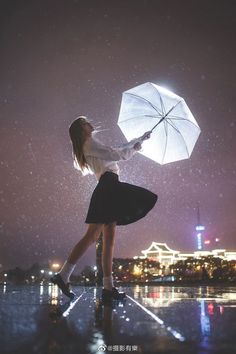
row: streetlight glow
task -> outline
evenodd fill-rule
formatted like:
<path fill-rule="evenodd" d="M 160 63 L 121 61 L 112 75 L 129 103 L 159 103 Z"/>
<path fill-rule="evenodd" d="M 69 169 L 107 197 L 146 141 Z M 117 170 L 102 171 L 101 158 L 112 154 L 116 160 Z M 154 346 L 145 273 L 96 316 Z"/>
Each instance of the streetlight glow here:
<path fill-rule="evenodd" d="M 60 268 L 60 264 L 58 263 L 53 263 L 52 266 L 53 269 L 56 269 Z"/>

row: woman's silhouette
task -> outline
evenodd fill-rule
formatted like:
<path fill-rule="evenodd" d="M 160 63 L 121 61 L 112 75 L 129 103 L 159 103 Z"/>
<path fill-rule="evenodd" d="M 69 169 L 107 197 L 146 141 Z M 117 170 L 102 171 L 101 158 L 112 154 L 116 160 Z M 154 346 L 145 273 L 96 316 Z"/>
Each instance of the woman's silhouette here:
<path fill-rule="evenodd" d="M 103 250 L 102 257 L 103 279 L 103 285 L 102 296 L 104 300 L 109 299 L 121 299 L 125 297 L 125 293 L 121 293 L 114 287 L 112 275 L 112 264 L 115 234 L 116 225 L 126 225 L 134 222 L 145 216 L 153 207 L 157 200 L 157 195 L 143 188 L 119 181 L 119 172 L 118 161 L 130 159 L 135 153 L 141 149 L 142 142 L 150 137 L 150 132 L 147 132 L 142 136 L 117 148 L 112 148 L 104 145 L 95 139 L 94 128 L 85 116 L 80 116 L 70 125 L 69 132 L 73 148 L 72 152 L 74 161 L 74 166 L 85 174 L 89 172 L 95 174 L 98 181 L 98 183 L 92 195 L 87 215 L 85 222 L 89 225 L 85 234 L 79 242 L 75 245 L 60 272 L 54 275 L 51 279 L 54 284 L 57 284 L 64 294 L 71 298 L 74 298 L 74 293 L 70 290 L 69 283 L 69 278 L 72 273 L 79 258 L 83 255 L 90 245 L 96 242 L 101 232 L 103 236 Z"/>

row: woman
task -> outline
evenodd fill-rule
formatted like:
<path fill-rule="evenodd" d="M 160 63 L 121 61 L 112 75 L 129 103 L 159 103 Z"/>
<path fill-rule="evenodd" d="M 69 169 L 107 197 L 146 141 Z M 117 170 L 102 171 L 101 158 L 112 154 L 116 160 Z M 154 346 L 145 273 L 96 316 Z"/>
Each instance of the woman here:
<path fill-rule="evenodd" d="M 143 188 L 119 181 L 119 172 L 118 161 L 130 159 L 135 153 L 141 149 L 142 142 L 150 137 L 151 132 L 147 132 L 142 136 L 127 143 L 118 148 L 111 148 L 104 145 L 95 139 L 94 134 L 94 129 L 85 116 L 80 116 L 70 125 L 69 132 L 73 149 L 72 153 L 74 161 L 74 167 L 82 171 L 82 174 L 95 173 L 98 183 L 92 195 L 86 219 L 85 221 L 88 225 L 87 231 L 83 237 L 74 247 L 69 257 L 63 266 L 60 272 L 54 275 L 51 279 L 54 284 L 57 284 L 64 294 L 71 298 L 76 295 L 69 289 L 69 278 L 73 271 L 78 260 L 84 253 L 90 245 L 97 241 L 102 231 L 103 239 L 102 263 L 103 273 L 103 286 L 102 295 L 103 299 L 120 299 L 125 297 L 125 293 L 121 293 L 114 287 L 112 275 L 112 264 L 114 244 L 115 232 L 116 225 L 125 225 L 136 221 L 145 216 L 153 207 L 157 200 L 157 195 Z"/>

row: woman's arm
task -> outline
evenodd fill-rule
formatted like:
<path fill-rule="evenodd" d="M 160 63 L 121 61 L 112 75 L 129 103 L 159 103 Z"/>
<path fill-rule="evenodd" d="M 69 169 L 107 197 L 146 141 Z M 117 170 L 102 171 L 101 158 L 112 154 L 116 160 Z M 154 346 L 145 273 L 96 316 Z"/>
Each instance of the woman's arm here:
<path fill-rule="evenodd" d="M 85 143 L 84 148 L 84 152 L 85 156 L 91 156 L 99 158 L 103 160 L 114 161 L 127 160 L 131 158 L 137 151 L 138 150 L 134 148 L 135 145 L 138 141 L 138 139 L 134 139 L 133 141 L 123 145 L 123 146 L 117 148 L 113 147 L 109 147 L 104 145 L 93 139 L 90 139 Z"/>
<path fill-rule="evenodd" d="M 148 131 L 143 134 L 143 135 L 138 138 L 136 138 L 127 143 L 125 143 L 118 147 L 117 149 L 122 149 L 120 150 L 127 148 L 133 148 L 137 151 L 141 150 L 143 141 L 149 139 L 151 135 L 152 132 L 150 131 Z"/>
<path fill-rule="evenodd" d="M 88 156 L 93 156 L 104 160 L 113 161 L 127 160 L 131 158 L 135 153 L 141 149 L 141 145 L 143 141 L 150 138 L 150 136 L 151 132 L 149 131 L 144 133 L 141 137 L 134 139 L 129 142 L 122 145 L 118 147 L 109 147 L 104 145 L 98 141 L 91 138 L 85 143 L 84 148 L 84 154 Z"/>

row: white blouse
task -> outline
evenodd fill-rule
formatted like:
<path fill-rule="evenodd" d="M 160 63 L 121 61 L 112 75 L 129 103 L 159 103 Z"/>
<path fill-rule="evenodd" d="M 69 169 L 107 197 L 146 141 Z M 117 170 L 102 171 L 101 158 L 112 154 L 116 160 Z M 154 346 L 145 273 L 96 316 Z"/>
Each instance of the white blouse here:
<path fill-rule="evenodd" d="M 85 158 L 91 170 L 96 176 L 98 181 L 102 174 L 108 171 L 119 174 L 119 167 L 117 163 L 118 161 L 131 159 L 130 158 L 137 152 L 134 148 L 134 146 L 137 142 L 141 143 L 144 141 L 140 138 L 134 139 L 129 142 L 122 145 L 118 147 L 109 147 L 103 144 L 94 138 L 94 135 L 93 135 L 87 139 L 84 144 L 83 149 Z"/>

